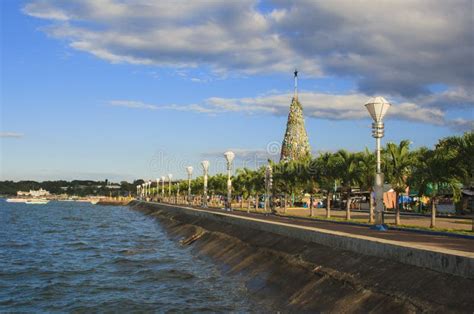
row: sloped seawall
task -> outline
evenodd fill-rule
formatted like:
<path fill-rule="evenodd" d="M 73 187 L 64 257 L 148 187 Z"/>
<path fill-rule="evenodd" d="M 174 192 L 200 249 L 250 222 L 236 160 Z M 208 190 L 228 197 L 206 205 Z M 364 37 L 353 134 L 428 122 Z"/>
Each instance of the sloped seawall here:
<path fill-rule="evenodd" d="M 269 308 L 287 311 L 360 312 L 458 312 L 472 313 L 474 306 L 472 295 L 474 280 L 447 274 L 378 257 L 365 255 L 275 233 L 230 223 L 217 219 L 189 214 L 188 210 L 160 204 L 133 202 L 131 207 L 155 218 L 165 227 L 171 237 L 185 245 L 190 245 L 196 253 L 208 256 L 218 263 L 226 274 L 242 276 L 249 290 L 263 303 L 267 303 Z"/>

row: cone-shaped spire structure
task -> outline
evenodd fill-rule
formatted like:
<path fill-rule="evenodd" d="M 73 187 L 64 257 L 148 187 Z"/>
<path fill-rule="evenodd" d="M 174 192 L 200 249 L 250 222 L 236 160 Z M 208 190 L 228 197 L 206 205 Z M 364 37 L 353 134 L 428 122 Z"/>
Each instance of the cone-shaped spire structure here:
<path fill-rule="evenodd" d="M 309 142 L 305 126 L 303 112 L 301 103 L 298 101 L 297 78 L 298 71 L 296 69 L 294 73 L 295 85 L 294 96 L 291 103 L 288 118 L 286 130 L 281 149 L 281 156 L 280 160 L 299 160 L 310 156 L 310 149 Z"/>

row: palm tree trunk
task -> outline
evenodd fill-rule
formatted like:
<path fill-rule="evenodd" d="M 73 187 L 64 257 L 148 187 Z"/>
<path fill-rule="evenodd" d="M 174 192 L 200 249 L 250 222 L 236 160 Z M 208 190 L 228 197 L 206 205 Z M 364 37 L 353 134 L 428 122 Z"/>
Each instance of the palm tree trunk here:
<path fill-rule="evenodd" d="M 374 203 L 372 195 L 372 193 L 370 193 L 369 200 L 369 223 L 374 223 Z"/>
<path fill-rule="evenodd" d="M 259 205 L 258 194 L 256 194 L 255 197 L 255 210 L 258 211 Z"/>
<path fill-rule="evenodd" d="M 250 210 L 250 193 L 247 198 L 247 211 L 249 214 Z"/>
<path fill-rule="evenodd" d="M 287 195 L 285 192 L 284 197 L 284 214 L 286 214 L 287 208 Z"/>
<path fill-rule="evenodd" d="M 330 218 L 331 216 L 330 210 L 331 208 L 330 204 L 331 202 L 331 194 L 329 191 L 327 194 L 327 199 L 326 214 L 326 218 Z"/>
<path fill-rule="evenodd" d="M 431 204 L 431 221 L 430 228 L 435 228 L 436 222 L 436 212 L 435 197 L 432 197 Z"/>
<path fill-rule="evenodd" d="M 313 217 L 314 213 L 313 212 L 313 197 L 311 193 L 310 198 L 310 217 Z"/>
<path fill-rule="evenodd" d="M 400 225 L 400 210 L 398 202 L 399 194 L 398 192 L 395 192 L 395 206 L 396 210 L 395 219 L 395 223 L 396 225 Z"/>
<path fill-rule="evenodd" d="M 243 207 L 243 195 L 241 195 L 240 202 L 240 208 L 242 211 Z"/>
<path fill-rule="evenodd" d="M 351 219 L 351 215 L 350 206 L 351 200 L 350 193 L 348 193 L 348 195 L 346 205 L 346 220 L 350 220 Z"/>

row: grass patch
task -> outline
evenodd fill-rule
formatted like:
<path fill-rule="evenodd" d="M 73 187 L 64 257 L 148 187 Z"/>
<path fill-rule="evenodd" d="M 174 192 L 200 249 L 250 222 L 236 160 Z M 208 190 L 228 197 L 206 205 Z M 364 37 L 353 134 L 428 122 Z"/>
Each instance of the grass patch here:
<path fill-rule="evenodd" d="M 322 216 L 296 215 L 291 213 L 287 213 L 279 212 L 278 215 L 287 217 L 304 218 L 317 220 L 321 220 L 331 222 L 348 222 L 361 225 L 361 226 L 369 224 L 368 219 L 353 219 L 347 220 L 342 217 L 333 217 L 327 218 L 326 216 Z M 424 231 L 441 232 L 464 235 L 474 235 L 474 233 L 469 229 L 463 230 L 440 228 L 433 228 L 417 226 L 409 225 L 403 225 L 387 224 L 387 226 L 394 228 L 400 228 L 407 229 Z M 460 223 L 468 225 L 472 225 L 470 221 L 455 221 L 456 223 Z M 256 211 L 255 208 L 251 208 L 250 211 L 252 213 L 263 213 L 263 210 Z M 237 208 L 232 208 L 239 211 L 246 212 L 248 210 L 244 207 L 243 209 Z"/>
<path fill-rule="evenodd" d="M 387 224 L 389 227 L 396 228 L 400 228 L 417 230 L 424 231 L 443 232 L 456 234 L 467 235 L 474 235 L 474 233 L 470 230 L 459 230 L 455 229 L 437 228 L 422 227 L 418 226 L 407 225 L 403 225 Z"/>
<path fill-rule="evenodd" d="M 332 217 L 328 218 L 325 216 L 311 216 L 307 215 L 303 216 L 285 213 L 279 213 L 279 215 L 289 217 L 299 217 L 313 219 L 318 220 L 322 220 L 332 222 L 330 221 L 339 222 L 349 222 L 363 225 L 364 224 L 368 224 L 368 221 L 365 219 L 352 219 L 348 220 L 344 218 L 336 217 Z"/>
<path fill-rule="evenodd" d="M 466 235 L 474 235 L 474 233 L 470 230 L 447 229 L 445 228 L 431 228 L 418 226 L 408 225 L 403 225 L 387 224 L 387 226 L 394 228 L 399 228 L 417 230 L 424 231 L 441 232 L 457 234 Z M 280 213 L 279 215 L 283 216 L 292 217 L 301 217 L 318 220 L 322 220 L 331 222 L 348 222 L 363 225 L 369 224 L 368 220 L 362 219 L 353 219 L 347 220 L 344 218 L 334 217 L 328 218 L 324 216 L 297 216 L 289 214 Z"/>

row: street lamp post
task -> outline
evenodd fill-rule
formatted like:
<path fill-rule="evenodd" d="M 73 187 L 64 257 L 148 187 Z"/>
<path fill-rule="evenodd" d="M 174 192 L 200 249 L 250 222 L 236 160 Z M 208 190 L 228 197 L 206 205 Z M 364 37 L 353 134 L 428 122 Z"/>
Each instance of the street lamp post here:
<path fill-rule="evenodd" d="M 164 199 L 164 197 L 165 191 L 164 193 L 165 185 L 165 180 L 166 180 L 165 176 L 162 176 L 161 179 L 162 183 L 162 187 L 161 192 L 162 199 Z"/>
<path fill-rule="evenodd" d="M 384 135 L 384 126 L 383 119 L 387 111 L 391 105 L 382 97 L 376 97 L 369 100 L 365 105 L 373 120 L 372 127 L 372 135 L 376 140 L 376 167 L 375 182 L 374 186 L 376 207 L 375 208 L 375 229 L 385 231 L 386 229 L 384 225 L 383 216 L 384 207 L 383 202 L 383 192 L 384 176 L 381 170 L 381 139 Z"/>
<path fill-rule="evenodd" d="M 271 203 L 271 193 L 273 180 L 272 173 L 272 169 L 271 165 L 267 165 L 265 171 L 265 184 L 266 192 L 264 206 L 265 206 L 264 210 L 266 213 L 267 209 L 267 201 L 268 203 L 268 207 L 270 208 L 270 212 L 272 208 Z"/>
<path fill-rule="evenodd" d="M 232 191 L 231 172 L 232 162 L 234 159 L 235 155 L 232 151 L 228 151 L 224 153 L 227 163 L 227 172 L 228 176 L 227 183 L 227 192 L 226 209 L 231 212 L 232 208 L 231 204 L 232 202 Z"/>
<path fill-rule="evenodd" d="M 202 205 L 200 205 L 204 208 L 207 208 L 207 185 L 208 177 L 209 161 L 205 160 L 201 162 L 201 164 L 203 171 L 203 177 L 204 175 L 203 182 L 204 182 L 203 187 L 203 198 Z"/>
<path fill-rule="evenodd" d="M 159 190 L 160 190 L 159 188 L 160 178 L 157 178 L 156 181 L 156 202 L 158 202 L 159 196 Z"/>
<path fill-rule="evenodd" d="M 188 166 L 186 169 L 188 176 L 188 197 L 187 195 L 188 201 L 188 205 L 192 204 L 191 203 L 191 182 L 193 170 L 193 168 L 192 166 Z"/>
<path fill-rule="evenodd" d="M 172 174 L 168 174 L 169 184 L 168 194 L 169 196 L 169 202 L 171 202 L 171 189 L 172 181 L 171 183 L 172 178 Z"/>
<path fill-rule="evenodd" d="M 175 204 L 178 204 L 179 188 L 179 184 L 178 181 L 175 185 L 177 190 L 176 189 L 176 193 Z"/>
<path fill-rule="evenodd" d="M 148 185 L 148 198 L 151 198 L 151 188 L 152 182 L 153 181 L 149 180 Z"/>

